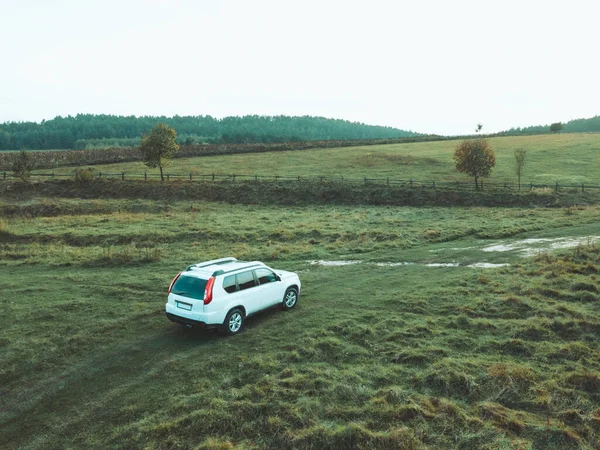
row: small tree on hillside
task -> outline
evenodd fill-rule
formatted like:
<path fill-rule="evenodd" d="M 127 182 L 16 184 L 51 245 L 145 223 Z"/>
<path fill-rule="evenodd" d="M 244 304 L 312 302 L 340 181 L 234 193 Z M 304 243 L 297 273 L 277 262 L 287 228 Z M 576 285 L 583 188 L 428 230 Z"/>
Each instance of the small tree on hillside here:
<path fill-rule="evenodd" d="M 480 189 L 478 181 L 480 177 L 486 177 L 490 174 L 492 169 L 495 165 L 495 154 L 489 143 L 486 139 L 471 139 L 464 141 L 457 145 L 454 155 L 454 159 L 456 163 L 456 169 L 460 172 L 466 173 L 474 178 L 476 189 Z"/>
<path fill-rule="evenodd" d="M 29 178 L 30 174 L 34 167 L 34 163 L 33 159 L 29 153 L 22 149 L 20 152 L 12 157 L 12 171 L 14 176 L 19 178 L 24 181 L 25 181 Z"/>
<path fill-rule="evenodd" d="M 550 127 L 550 131 L 556 133 L 560 133 L 563 127 L 563 124 L 560 122 L 556 122 L 558 123 L 552 123 Z"/>
<path fill-rule="evenodd" d="M 520 191 L 521 184 L 521 178 L 524 168 L 526 155 L 527 151 L 524 149 L 517 149 L 514 151 L 515 163 L 515 172 L 517 176 L 518 180 L 518 187 Z"/>
<path fill-rule="evenodd" d="M 150 132 L 142 137 L 140 148 L 142 155 L 143 162 L 150 168 L 154 168 L 158 167 L 160 170 L 161 181 L 164 181 L 163 168 L 168 165 L 180 146 L 175 142 L 176 136 L 175 130 L 164 124 L 157 124 Z"/>

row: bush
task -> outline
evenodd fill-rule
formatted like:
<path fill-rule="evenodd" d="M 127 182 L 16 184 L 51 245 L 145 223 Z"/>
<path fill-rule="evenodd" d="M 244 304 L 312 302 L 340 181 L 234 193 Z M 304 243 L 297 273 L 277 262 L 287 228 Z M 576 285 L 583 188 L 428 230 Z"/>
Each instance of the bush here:
<path fill-rule="evenodd" d="M 82 184 L 86 184 L 93 180 L 95 176 L 93 168 L 89 167 L 90 168 L 79 168 L 75 170 L 74 175 L 74 180 L 79 183 Z"/>
<path fill-rule="evenodd" d="M 14 176 L 21 179 L 21 180 L 25 181 L 29 178 L 30 174 L 34 167 L 33 159 L 29 153 L 22 149 L 17 155 L 12 155 L 12 171 Z"/>

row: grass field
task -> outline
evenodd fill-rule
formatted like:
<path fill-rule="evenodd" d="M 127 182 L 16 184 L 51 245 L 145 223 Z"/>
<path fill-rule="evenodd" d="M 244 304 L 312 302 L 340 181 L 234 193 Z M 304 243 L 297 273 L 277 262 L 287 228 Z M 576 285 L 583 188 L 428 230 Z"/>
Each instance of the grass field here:
<path fill-rule="evenodd" d="M 529 239 L 598 236 L 599 206 L 560 209 L 531 208 L 287 207 L 172 201 L 49 198 L 25 195 L 0 200 L 0 302 L 5 312 L 0 315 L 0 444 L 6 448 L 186 448 L 220 449 L 243 448 L 357 448 L 556 449 L 600 447 L 600 250 L 590 237 L 579 246 L 551 257 L 544 252 L 525 259 L 518 250 L 491 252 L 484 249 Z M 290 313 L 270 310 L 249 320 L 245 332 L 231 338 L 178 327 L 164 318 L 165 291 L 173 274 L 189 263 L 226 255 L 263 260 L 276 267 L 300 272 L 304 290 L 298 307 Z M 350 260 L 355 264 L 333 267 L 313 264 L 317 261 Z M 486 262 L 511 265 L 494 269 L 476 269 L 467 265 Z M 459 267 L 429 267 L 428 265 L 460 262 Z"/>
<path fill-rule="evenodd" d="M 375 177 L 435 181 L 461 181 L 470 179 L 465 175 L 457 172 L 452 157 L 457 141 L 429 142 L 282 152 L 232 155 L 209 157 L 175 159 L 167 171 L 172 173 L 217 174 L 275 175 L 344 177 L 349 178 Z M 496 153 L 497 163 L 488 181 L 515 183 L 514 167 L 514 149 L 523 148 L 528 151 L 523 178 L 523 183 L 546 184 L 560 183 L 569 184 L 600 184 L 600 134 L 578 134 L 545 135 L 516 137 L 504 137 L 489 139 Z M 105 172 L 122 172 L 140 174 L 152 171 L 139 162 L 95 166 L 97 170 Z M 72 173 L 73 168 L 58 168 L 55 173 Z"/>

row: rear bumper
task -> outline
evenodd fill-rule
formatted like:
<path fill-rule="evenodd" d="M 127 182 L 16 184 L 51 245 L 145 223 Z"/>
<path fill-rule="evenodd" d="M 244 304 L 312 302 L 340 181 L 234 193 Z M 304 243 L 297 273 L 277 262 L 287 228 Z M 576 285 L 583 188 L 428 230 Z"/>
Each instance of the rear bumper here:
<path fill-rule="evenodd" d="M 184 325 L 189 327 L 209 329 L 218 327 L 218 324 L 207 324 L 204 322 L 191 319 L 166 312 L 166 316 L 170 321 Z"/>

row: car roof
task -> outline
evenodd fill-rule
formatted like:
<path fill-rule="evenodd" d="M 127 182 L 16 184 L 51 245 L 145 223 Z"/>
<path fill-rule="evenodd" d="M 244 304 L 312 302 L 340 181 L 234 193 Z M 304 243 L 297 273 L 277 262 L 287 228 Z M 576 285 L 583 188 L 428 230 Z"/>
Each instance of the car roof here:
<path fill-rule="evenodd" d="M 232 273 L 240 270 L 261 267 L 265 267 L 264 263 L 257 261 L 248 262 L 246 261 L 236 261 L 232 262 L 222 263 L 207 265 L 200 264 L 201 268 L 194 265 L 188 267 L 182 274 L 209 278 L 212 276 L 216 276 L 228 273 Z"/>

